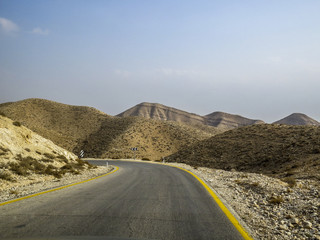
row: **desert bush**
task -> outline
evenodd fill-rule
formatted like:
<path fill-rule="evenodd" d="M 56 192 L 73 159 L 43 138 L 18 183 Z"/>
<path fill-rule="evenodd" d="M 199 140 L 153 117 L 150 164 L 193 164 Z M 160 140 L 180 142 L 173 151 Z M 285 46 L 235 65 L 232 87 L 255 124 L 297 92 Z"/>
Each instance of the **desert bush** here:
<path fill-rule="evenodd" d="M 252 187 L 258 187 L 259 185 L 259 183 L 258 182 L 254 182 L 250 184 Z"/>
<path fill-rule="evenodd" d="M 54 175 L 54 173 L 57 169 L 57 168 L 50 164 L 49 164 L 44 171 L 45 174 L 50 175 Z"/>
<path fill-rule="evenodd" d="M 6 155 L 8 151 L 11 151 L 8 149 L 0 146 L 0 157 L 2 155 Z"/>
<path fill-rule="evenodd" d="M 28 152 L 32 151 L 28 148 L 26 148 L 24 149 Z"/>
<path fill-rule="evenodd" d="M 21 161 L 23 159 L 21 154 L 17 154 L 15 157 L 16 160 L 20 160 Z"/>
<path fill-rule="evenodd" d="M 61 169 L 65 170 L 69 170 L 73 169 L 73 166 L 71 164 L 67 164 L 60 168 Z"/>
<path fill-rule="evenodd" d="M 14 121 L 13 124 L 14 125 L 18 127 L 21 127 L 22 124 L 20 122 L 16 121 Z"/>
<path fill-rule="evenodd" d="M 48 153 L 44 153 L 43 155 L 49 159 L 54 159 L 55 157 L 55 155 Z"/>
<path fill-rule="evenodd" d="M 282 181 L 288 183 L 289 187 L 291 187 L 291 188 L 295 186 L 296 186 L 296 179 L 292 177 L 285 177 L 287 178 L 283 178 Z"/>
<path fill-rule="evenodd" d="M 10 194 L 17 195 L 20 193 L 16 190 L 11 189 L 9 192 Z"/>
<path fill-rule="evenodd" d="M 5 181 L 9 181 L 13 180 L 12 174 L 10 172 L 6 171 L 2 171 L 4 170 L 0 171 L 0 179 L 7 180 Z"/>
<path fill-rule="evenodd" d="M 285 201 L 284 200 L 281 196 L 279 196 L 273 197 L 275 196 L 271 197 L 269 200 L 269 203 L 275 204 L 279 204 Z"/>
<path fill-rule="evenodd" d="M 69 162 L 66 156 L 63 155 L 59 155 L 58 154 L 57 159 L 64 161 L 62 162 L 68 163 Z"/>
<path fill-rule="evenodd" d="M 19 175 L 23 176 L 27 176 L 29 173 L 28 174 L 28 169 L 27 169 L 23 166 L 19 165 L 21 164 L 11 162 L 10 164 L 9 162 L 10 170 L 12 171 Z"/>
<path fill-rule="evenodd" d="M 4 113 L 0 111 L 0 116 L 6 117 L 5 113 Z"/>
<path fill-rule="evenodd" d="M 34 171 L 37 173 L 43 173 L 45 171 L 46 167 L 45 165 L 37 161 L 36 160 L 33 164 Z"/>
<path fill-rule="evenodd" d="M 39 151 L 36 151 L 37 154 L 41 155 L 43 154 Z"/>
<path fill-rule="evenodd" d="M 85 162 L 84 161 L 80 159 L 76 159 L 76 162 L 78 163 L 74 164 L 74 168 L 81 170 L 85 169 L 84 168 Z"/>
<path fill-rule="evenodd" d="M 143 157 L 142 160 L 146 161 L 150 161 L 150 159 L 146 157 Z"/>

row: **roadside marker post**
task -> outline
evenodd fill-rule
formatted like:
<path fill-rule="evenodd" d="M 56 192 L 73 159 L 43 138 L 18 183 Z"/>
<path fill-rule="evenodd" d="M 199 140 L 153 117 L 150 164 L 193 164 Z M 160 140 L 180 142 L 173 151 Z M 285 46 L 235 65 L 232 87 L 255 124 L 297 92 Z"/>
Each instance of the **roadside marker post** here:
<path fill-rule="evenodd" d="M 81 158 L 85 157 L 84 156 L 84 150 L 81 150 L 79 156 Z"/>
<path fill-rule="evenodd" d="M 136 160 L 136 151 L 139 149 L 136 147 L 130 149 L 134 152 L 134 160 Z"/>

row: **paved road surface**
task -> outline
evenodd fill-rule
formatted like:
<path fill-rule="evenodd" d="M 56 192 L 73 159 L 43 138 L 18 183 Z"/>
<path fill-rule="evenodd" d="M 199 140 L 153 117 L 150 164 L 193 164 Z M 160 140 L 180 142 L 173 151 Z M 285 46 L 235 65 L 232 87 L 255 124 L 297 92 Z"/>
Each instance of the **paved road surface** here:
<path fill-rule="evenodd" d="M 6 205 L 0 207 L 0 238 L 45 237 L 78 236 L 104 236 L 98 239 L 188 239 L 242 239 L 239 233 L 229 221 L 204 188 L 196 179 L 186 172 L 172 167 L 146 163 L 113 161 L 112 164 L 121 167 L 118 171 L 107 176 L 85 183 L 64 189 Z M 100 161 L 96 164 L 106 163 Z"/>

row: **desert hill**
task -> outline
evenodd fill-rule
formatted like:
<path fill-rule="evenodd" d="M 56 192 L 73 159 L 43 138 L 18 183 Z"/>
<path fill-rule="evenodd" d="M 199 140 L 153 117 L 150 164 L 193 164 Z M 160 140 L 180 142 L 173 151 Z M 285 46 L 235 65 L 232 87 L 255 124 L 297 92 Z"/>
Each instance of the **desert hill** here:
<path fill-rule="evenodd" d="M 74 149 L 80 141 L 99 129 L 103 121 L 110 116 L 96 109 L 89 107 L 77 106 L 73 106 L 42 99 L 27 99 L 25 100 L 8 103 L 0 104 L 0 112 L 15 121 L 19 121 L 24 125 L 45 138 L 52 140 L 56 144 L 70 151 Z"/>
<path fill-rule="evenodd" d="M 149 119 L 161 120 L 170 121 L 182 122 L 192 124 L 203 124 L 204 120 L 202 116 L 201 116 L 174 108 L 166 106 L 161 104 L 155 103 L 151 103 L 143 102 L 117 115 L 117 116 L 121 117 L 134 116 L 138 116 L 143 117 Z"/>
<path fill-rule="evenodd" d="M 294 113 L 278 121 L 274 122 L 274 124 L 278 124 L 293 125 L 309 125 L 320 126 L 320 124 L 319 122 L 304 114 L 300 113 Z"/>
<path fill-rule="evenodd" d="M 21 123 L 40 135 L 51 140 L 56 144 L 68 150 L 78 154 L 81 149 L 85 150 L 85 157 L 106 157 L 117 158 L 132 157 L 131 147 L 138 147 L 137 158 L 146 158 L 154 160 L 173 153 L 179 149 L 185 144 L 192 144 L 196 141 L 205 139 L 221 132 L 213 127 L 202 125 L 196 126 L 191 126 L 176 122 L 155 120 L 136 117 L 113 117 L 103 113 L 93 108 L 68 105 L 42 99 L 29 99 L 0 105 L 0 112 L 12 119 Z"/>
<path fill-rule="evenodd" d="M 221 129 L 230 129 L 243 126 L 255 124 L 264 123 L 263 121 L 259 120 L 254 120 L 246 118 L 240 116 L 221 112 L 216 112 L 203 116 L 198 115 L 170 107 L 161 104 L 155 103 L 148 103 L 144 102 L 133 107 L 117 115 L 117 116 L 121 117 L 130 116 L 138 116 L 150 119 L 166 120 L 180 122 L 188 124 L 197 125 L 207 125 L 217 127 Z"/>
<path fill-rule="evenodd" d="M 205 116 L 206 122 L 207 125 L 214 126 L 220 128 L 230 129 L 245 126 L 256 124 L 261 124 L 265 123 L 261 120 L 254 120 L 250 119 L 237 115 L 230 114 L 222 112 L 214 112 Z"/>
<path fill-rule="evenodd" d="M 34 174 L 49 175 L 53 177 L 60 177 L 67 172 L 77 173 L 84 168 L 85 163 L 77 160 L 77 156 L 54 144 L 53 142 L 42 137 L 17 122 L 0 115 L 0 191 L 8 182 L 12 181 L 21 182 L 34 180 Z M 30 179 L 27 176 L 33 175 Z"/>
<path fill-rule="evenodd" d="M 100 129 L 91 135 L 84 141 L 83 146 L 79 145 L 79 149 L 84 149 L 87 154 L 92 157 L 115 158 L 113 159 L 124 158 L 133 158 L 134 152 L 130 149 L 136 146 L 139 150 L 135 152 L 137 158 L 153 160 L 159 160 L 164 157 L 173 153 L 180 149 L 184 146 L 193 144 L 200 140 L 206 139 L 220 132 L 212 127 L 207 127 L 204 131 L 181 123 L 169 121 L 161 121 L 136 117 L 116 117 L 114 118 L 107 119 L 102 124 Z"/>
<path fill-rule="evenodd" d="M 235 170 L 268 174 L 282 177 L 292 175 L 297 175 L 303 177 L 304 173 L 320 178 L 320 127 L 312 126 L 294 126 L 280 125 L 260 124 L 234 129 L 223 133 L 197 143 L 191 147 L 184 148 L 167 158 L 170 161 L 184 162 L 196 166 L 204 166 L 228 170 L 235 169 Z"/>

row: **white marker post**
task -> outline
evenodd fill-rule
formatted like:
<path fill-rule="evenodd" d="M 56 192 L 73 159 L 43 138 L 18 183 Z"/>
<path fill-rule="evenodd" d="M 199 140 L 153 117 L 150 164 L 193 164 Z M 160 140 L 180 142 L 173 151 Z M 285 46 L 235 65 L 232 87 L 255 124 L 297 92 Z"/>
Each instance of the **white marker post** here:
<path fill-rule="evenodd" d="M 82 158 L 84 157 L 84 150 L 81 150 L 80 153 L 79 157 L 80 155 L 80 158 Z"/>

